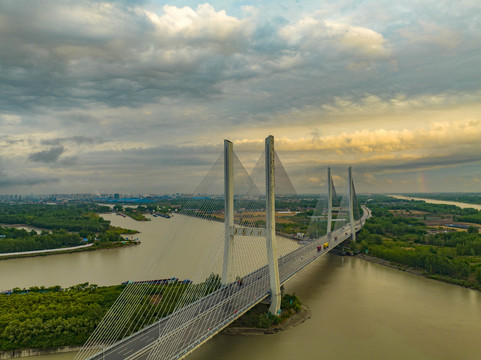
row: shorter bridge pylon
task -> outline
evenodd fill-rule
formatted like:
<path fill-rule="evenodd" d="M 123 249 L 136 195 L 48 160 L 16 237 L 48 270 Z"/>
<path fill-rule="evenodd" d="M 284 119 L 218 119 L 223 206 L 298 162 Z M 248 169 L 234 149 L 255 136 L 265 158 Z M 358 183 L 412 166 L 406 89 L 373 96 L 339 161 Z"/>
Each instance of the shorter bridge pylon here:
<path fill-rule="evenodd" d="M 354 222 L 354 186 L 352 176 L 352 170 L 350 166 L 348 170 L 348 171 L 349 201 L 349 215 L 352 238 L 352 241 L 356 242 L 356 234 Z"/>
<path fill-rule="evenodd" d="M 327 200 L 328 204 L 328 208 L 327 229 L 327 234 L 329 238 L 331 234 L 332 224 L 332 213 L 333 187 L 331 174 L 331 170 L 329 166 L 328 169 L 328 176 L 327 174 L 328 182 L 328 195 Z"/>

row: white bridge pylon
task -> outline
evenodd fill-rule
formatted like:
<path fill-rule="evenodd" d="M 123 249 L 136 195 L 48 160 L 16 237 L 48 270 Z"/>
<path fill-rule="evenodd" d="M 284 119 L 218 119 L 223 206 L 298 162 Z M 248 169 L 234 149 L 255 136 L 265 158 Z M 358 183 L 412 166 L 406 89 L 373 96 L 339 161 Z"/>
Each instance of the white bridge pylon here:
<path fill-rule="evenodd" d="M 335 188 L 331 173 L 331 168 L 327 167 L 327 195 L 326 199 L 327 205 L 327 212 L 323 211 L 321 197 L 315 210 L 311 219 L 314 228 L 316 222 L 326 222 L 326 235 L 329 243 L 332 241 L 331 236 L 333 229 L 333 223 L 337 222 L 342 223 L 349 223 L 351 239 L 354 241 L 356 240 L 356 229 L 355 222 L 357 219 L 354 213 L 357 204 L 351 167 L 348 168 L 348 176 L 346 196 L 348 201 L 347 208 L 339 203 L 339 199 L 337 194 Z M 347 211 L 346 218 L 343 217 L 341 213 Z M 310 232 L 308 228 L 309 235 L 312 236 L 313 229 Z"/>
<path fill-rule="evenodd" d="M 265 229 L 252 228 L 239 226 L 234 226 L 234 211 L 233 144 L 228 140 L 224 140 L 224 186 L 225 208 L 225 231 L 224 252 L 221 284 L 226 285 L 234 281 L 234 275 L 231 271 L 233 260 L 233 243 L 236 236 L 251 236 L 254 234 L 258 236 L 265 237 L 266 243 L 271 293 L 271 303 L 269 311 L 274 314 L 280 313 L 281 296 L 279 272 L 277 248 L 275 229 L 275 165 L 274 138 L 271 134 L 265 140 L 266 208 L 266 225 Z"/>
<path fill-rule="evenodd" d="M 265 140 L 266 220 L 266 229 L 234 225 L 234 182 L 233 145 L 231 141 L 224 139 L 224 186 L 225 208 L 225 230 L 224 251 L 221 282 L 226 285 L 235 281 L 235 276 L 232 272 L 234 242 L 236 237 L 249 236 L 255 235 L 266 239 L 267 254 L 271 295 L 271 304 L 269 310 L 272 314 L 280 314 L 281 295 L 275 224 L 275 163 L 274 138 L 271 134 Z M 333 219 L 333 210 L 340 210 L 333 207 L 333 196 L 337 196 L 335 192 L 330 168 L 328 168 L 327 176 L 328 190 L 327 238 L 329 243 L 331 242 L 332 225 Z M 354 199 L 355 195 L 351 167 L 348 168 L 348 176 L 349 221 L 352 239 L 355 242 L 354 207 Z"/>

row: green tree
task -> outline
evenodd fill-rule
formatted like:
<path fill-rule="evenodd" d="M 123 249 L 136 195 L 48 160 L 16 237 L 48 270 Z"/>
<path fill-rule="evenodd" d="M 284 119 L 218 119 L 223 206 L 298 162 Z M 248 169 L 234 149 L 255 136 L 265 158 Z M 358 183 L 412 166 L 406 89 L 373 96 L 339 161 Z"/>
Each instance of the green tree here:
<path fill-rule="evenodd" d="M 474 271 L 476 281 L 481 284 L 481 266 L 478 266 L 475 271 L 475 273 Z"/>
<path fill-rule="evenodd" d="M 479 233 L 479 231 L 478 227 L 474 226 L 469 226 L 467 230 L 468 233 L 472 233 L 477 234 Z"/>

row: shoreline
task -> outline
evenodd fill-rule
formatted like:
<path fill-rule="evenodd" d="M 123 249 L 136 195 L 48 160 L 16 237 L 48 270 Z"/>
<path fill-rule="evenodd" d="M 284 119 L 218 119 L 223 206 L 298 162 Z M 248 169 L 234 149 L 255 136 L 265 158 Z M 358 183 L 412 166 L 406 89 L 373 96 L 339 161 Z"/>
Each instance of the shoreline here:
<path fill-rule="evenodd" d="M 80 245 L 79 247 L 61 249 L 63 248 L 55 249 L 40 250 L 34 253 L 29 253 L 25 252 L 21 254 L 12 253 L 12 255 L 4 254 L 0 254 L 0 261 L 14 259 L 36 257 L 43 256 L 58 255 L 82 252 L 113 249 L 123 247 L 128 247 L 138 245 L 141 243 L 136 241 L 135 243 L 117 244 L 113 244 L 112 246 L 100 247 Z"/>
<path fill-rule="evenodd" d="M 267 328 L 238 327 L 228 327 L 221 331 L 220 334 L 232 336 L 259 336 L 269 334 L 273 334 L 281 331 L 285 331 L 289 329 L 297 326 L 303 323 L 312 316 L 311 310 L 305 305 L 301 305 L 301 310 L 297 313 L 293 315 L 284 322 L 273 327 Z"/>
<path fill-rule="evenodd" d="M 398 270 L 406 272 L 429 279 L 439 281 L 448 284 L 458 286 L 469 289 L 477 291 L 481 291 L 481 289 L 471 286 L 462 284 L 463 280 L 457 281 L 457 279 L 445 278 L 441 276 L 427 274 L 423 271 L 404 265 L 391 262 L 387 260 L 364 254 L 359 254 L 354 256 L 355 257 L 367 261 Z"/>
<path fill-rule="evenodd" d="M 422 271 L 414 268 L 409 267 L 405 265 L 390 262 L 390 261 L 380 258 L 364 254 L 358 254 L 353 257 L 359 258 L 363 260 L 379 264 L 388 267 L 398 270 L 403 271 L 428 278 Z"/>
<path fill-rule="evenodd" d="M 74 246 L 73 247 L 61 248 L 50 249 L 36 250 L 18 252 L 10 253 L 0 253 L 0 258 L 2 257 L 19 256 L 26 255 L 28 256 L 38 254 L 42 254 L 58 252 L 63 250 L 68 251 L 73 251 L 83 249 L 90 247 L 94 245 L 94 243 L 89 243 L 89 244 Z"/>
<path fill-rule="evenodd" d="M 301 310 L 282 323 L 270 328 L 260 328 L 238 327 L 228 327 L 217 334 L 233 336 L 258 336 L 272 334 L 282 331 L 286 331 L 303 323 L 312 316 L 311 310 L 305 305 L 301 305 Z M 16 358 L 20 358 L 33 356 L 65 353 L 77 351 L 81 350 L 82 346 L 63 346 L 63 347 L 44 349 L 22 349 L 6 351 L 0 351 L 0 360 L 4 360 Z"/>
<path fill-rule="evenodd" d="M 47 355 L 66 353 L 71 352 L 80 351 L 82 347 L 80 346 L 62 346 L 62 347 L 46 349 L 24 349 L 5 351 L 0 351 L 0 360 L 4 360 L 8 359 L 28 357 L 32 356 Z"/>

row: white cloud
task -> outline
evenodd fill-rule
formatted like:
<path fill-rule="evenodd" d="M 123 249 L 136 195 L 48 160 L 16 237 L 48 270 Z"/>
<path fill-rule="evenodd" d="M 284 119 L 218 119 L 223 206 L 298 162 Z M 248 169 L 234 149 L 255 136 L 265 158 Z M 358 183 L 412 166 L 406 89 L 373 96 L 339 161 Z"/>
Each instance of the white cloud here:
<path fill-rule="evenodd" d="M 165 45 L 176 48 L 181 48 L 184 46 L 189 46 L 197 48 L 211 47 L 218 51 L 229 53 L 242 50 L 238 47 L 244 44 L 252 34 L 254 26 L 248 19 L 239 19 L 227 15 L 225 11 L 216 11 L 210 4 L 203 4 L 198 6 L 195 10 L 189 7 L 180 8 L 173 6 L 165 5 L 161 14 L 157 14 L 150 11 L 145 11 L 145 13 L 150 20 L 156 27 L 155 40 L 158 44 Z"/>
<path fill-rule="evenodd" d="M 462 42 L 462 36 L 457 31 L 449 29 L 447 27 L 430 22 L 420 21 L 418 25 L 414 28 L 411 27 L 400 30 L 400 34 L 404 37 L 408 39 L 413 43 L 418 43 L 424 45 L 435 45 L 447 50 L 453 50 Z"/>
<path fill-rule="evenodd" d="M 302 49 L 308 49 L 320 51 L 338 50 L 348 52 L 356 56 L 368 59 L 374 59 L 385 58 L 389 56 L 390 52 L 386 45 L 386 41 L 381 34 L 369 28 L 331 21 L 308 15 L 293 25 L 287 25 L 279 30 L 279 34 L 292 45 L 295 45 Z"/>

